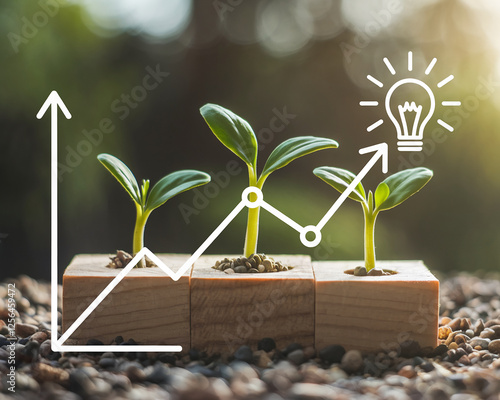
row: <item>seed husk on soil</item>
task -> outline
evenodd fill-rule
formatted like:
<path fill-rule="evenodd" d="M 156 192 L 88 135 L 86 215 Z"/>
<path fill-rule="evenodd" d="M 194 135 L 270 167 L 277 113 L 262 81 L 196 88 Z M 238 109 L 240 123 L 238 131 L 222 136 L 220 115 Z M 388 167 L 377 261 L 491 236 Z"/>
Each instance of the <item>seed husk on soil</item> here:
<path fill-rule="evenodd" d="M 112 269 L 121 268 L 125 268 L 130 262 L 133 258 L 133 256 L 126 252 L 122 250 L 117 250 L 116 255 L 110 257 L 110 261 L 106 267 Z M 156 267 L 158 266 L 149 259 L 150 258 L 145 257 L 146 265 L 147 268 Z M 139 268 L 139 263 L 138 265 L 133 268 Z"/>
<path fill-rule="evenodd" d="M 236 257 L 231 259 L 225 258 L 222 260 L 218 260 L 212 268 L 229 273 L 261 273 L 287 271 L 294 267 L 284 265 L 281 261 L 276 261 L 272 258 L 262 253 L 256 253 L 247 258 L 245 257 Z M 228 268 L 232 270 L 232 272 L 227 272 Z"/>

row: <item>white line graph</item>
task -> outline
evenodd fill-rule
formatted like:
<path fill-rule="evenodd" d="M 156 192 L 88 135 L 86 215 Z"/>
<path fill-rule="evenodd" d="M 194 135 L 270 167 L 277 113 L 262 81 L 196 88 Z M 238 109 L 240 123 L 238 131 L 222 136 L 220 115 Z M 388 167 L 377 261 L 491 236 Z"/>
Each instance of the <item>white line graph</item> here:
<path fill-rule="evenodd" d="M 387 174 L 388 168 L 388 144 L 382 143 L 358 150 L 360 154 L 376 152 L 316 226 L 312 225 L 303 227 L 292 219 L 265 201 L 262 191 L 256 187 L 248 187 L 243 191 L 241 200 L 212 233 L 177 271 L 173 271 L 158 258 L 155 254 L 145 247 L 138 252 L 127 266 L 121 271 L 93 301 L 67 330 L 58 339 L 57 322 L 57 290 L 58 284 L 57 277 L 58 273 L 57 256 L 58 249 L 57 232 L 58 215 L 57 210 L 57 106 L 61 107 L 64 114 L 69 119 L 71 115 L 57 93 L 53 91 L 46 100 L 38 113 L 37 118 L 42 118 L 48 108 L 52 106 L 51 139 L 52 148 L 51 157 L 51 185 L 52 189 L 51 226 L 52 247 L 51 270 L 51 298 L 52 302 L 51 317 L 52 351 L 91 352 L 125 352 L 134 351 L 181 352 L 183 347 L 175 345 L 137 345 L 131 346 L 109 345 L 63 345 L 69 338 L 140 260 L 143 256 L 147 256 L 173 280 L 177 281 L 197 260 L 244 208 L 251 208 L 260 207 L 266 210 L 298 232 L 301 241 L 305 247 L 316 247 L 321 241 L 321 230 L 332 217 L 356 186 L 366 175 L 380 158 L 382 159 L 382 171 Z M 308 233 L 313 233 L 315 237 L 311 240 L 306 237 Z M 256 200 L 250 201 L 251 193 L 256 193 Z"/>

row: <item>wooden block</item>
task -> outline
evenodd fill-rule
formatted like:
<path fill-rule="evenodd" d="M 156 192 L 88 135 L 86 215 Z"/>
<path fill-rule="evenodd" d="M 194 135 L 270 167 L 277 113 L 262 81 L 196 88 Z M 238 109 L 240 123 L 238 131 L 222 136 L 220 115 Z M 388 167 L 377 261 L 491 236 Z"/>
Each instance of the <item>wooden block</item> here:
<path fill-rule="evenodd" d="M 429 271 L 421 261 L 380 261 L 379 266 L 384 269 L 388 269 L 399 272 L 394 275 L 374 277 L 357 277 L 343 272 L 364 263 L 359 261 L 322 261 L 313 263 L 316 280 L 316 312 L 315 343 L 317 350 L 332 344 L 340 344 L 348 350 L 353 349 L 369 352 L 381 350 L 399 350 L 401 343 L 407 340 L 417 340 L 421 347 L 435 347 L 438 342 L 437 338 L 439 310 L 439 282 Z"/>
<path fill-rule="evenodd" d="M 233 353 L 240 345 L 249 345 L 256 351 L 258 340 L 267 337 L 274 338 L 279 349 L 293 342 L 298 342 L 305 346 L 314 344 L 314 278 L 310 256 L 301 256 L 278 255 L 272 257 L 277 261 L 281 261 L 285 264 L 294 266 L 293 270 L 271 273 L 262 273 L 228 274 L 211 268 L 217 260 L 221 260 L 225 256 L 202 256 L 195 264 L 191 278 L 191 347 L 210 352 Z"/>
<path fill-rule="evenodd" d="M 123 336 L 124 340 L 133 339 L 139 344 L 162 345 L 181 345 L 185 351 L 190 348 L 190 310 L 189 283 L 191 267 L 178 281 L 174 281 L 158 267 L 151 268 L 133 268 L 69 338 L 65 344 L 86 344 L 89 339 L 99 339 L 105 344 L 110 344 L 116 336 Z M 109 260 L 109 255 L 76 255 L 63 274 L 63 305 L 62 322 L 63 332 L 67 330 L 76 319 L 101 292 L 122 270 L 105 268 Z M 174 254 L 158 254 L 157 256 L 175 273 L 189 257 L 189 255 Z"/>

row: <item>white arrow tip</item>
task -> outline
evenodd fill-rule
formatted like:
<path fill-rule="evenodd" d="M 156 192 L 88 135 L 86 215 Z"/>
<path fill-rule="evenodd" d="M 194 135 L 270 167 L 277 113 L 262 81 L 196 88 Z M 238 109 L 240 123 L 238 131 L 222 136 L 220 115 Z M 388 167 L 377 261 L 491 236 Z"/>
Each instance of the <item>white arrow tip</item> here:
<path fill-rule="evenodd" d="M 382 159 L 382 171 L 384 174 L 388 172 L 388 147 L 387 143 L 383 142 L 376 145 L 375 145 L 360 149 L 359 152 L 360 154 L 364 154 L 376 151 L 375 157 L 381 157 Z"/>
<path fill-rule="evenodd" d="M 62 100 L 58 93 L 54 89 L 49 95 L 40 109 L 36 116 L 40 120 L 50 106 L 55 106 L 53 107 L 59 106 L 64 115 L 67 119 L 71 119 L 71 114 Z"/>

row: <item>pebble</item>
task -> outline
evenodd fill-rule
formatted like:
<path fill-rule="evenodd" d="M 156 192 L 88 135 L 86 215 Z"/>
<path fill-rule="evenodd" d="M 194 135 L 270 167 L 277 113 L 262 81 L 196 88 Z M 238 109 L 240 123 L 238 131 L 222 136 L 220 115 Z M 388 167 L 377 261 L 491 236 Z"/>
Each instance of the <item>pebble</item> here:
<path fill-rule="evenodd" d="M 350 373 L 356 373 L 360 371 L 363 365 L 363 359 L 360 351 L 356 350 L 349 350 L 343 355 L 341 362 L 341 367 L 345 372 Z"/>
<path fill-rule="evenodd" d="M 235 351 L 234 356 L 235 359 L 241 361 L 251 364 L 253 361 L 253 354 L 252 349 L 248 346 L 245 345 L 240 347 Z"/>
<path fill-rule="evenodd" d="M 42 343 L 47 339 L 48 335 L 44 332 L 35 332 L 30 338 L 30 340 L 35 341 L 36 341 L 41 344 Z"/>
<path fill-rule="evenodd" d="M 500 339 L 495 339 L 488 344 L 488 349 L 491 353 L 500 354 Z"/>
<path fill-rule="evenodd" d="M 479 347 L 481 349 L 487 349 L 490 342 L 490 340 L 488 339 L 477 337 L 475 337 L 471 339 L 469 343 L 472 347 L 476 349 Z"/>
<path fill-rule="evenodd" d="M 298 349 L 291 352 L 287 355 L 287 359 L 291 362 L 296 365 L 298 365 L 302 364 L 305 360 L 304 352 L 302 349 Z"/>
<path fill-rule="evenodd" d="M 267 337 L 258 341 L 258 350 L 264 350 L 265 352 L 269 352 L 275 349 L 276 349 L 276 344 L 274 340 L 274 339 Z"/>
<path fill-rule="evenodd" d="M 346 351 L 344 347 L 340 345 L 330 345 L 320 350 L 319 355 L 320 358 L 325 362 L 330 365 L 334 363 L 339 363 L 341 362 L 344 355 L 345 355 Z"/>
<path fill-rule="evenodd" d="M 272 362 L 272 361 L 267 352 L 263 350 L 257 350 L 257 351 L 253 353 L 253 359 L 256 366 L 260 368 L 267 368 L 271 366 Z"/>
<path fill-rule="evenodd" d="M 25 338 L 34 334 L 38 330 L 37 326 L 32 325 L 30 324 L 20 323 L 16 323 L 15 327 L 15 331 L 17 335 L 23 338 Z"/>

